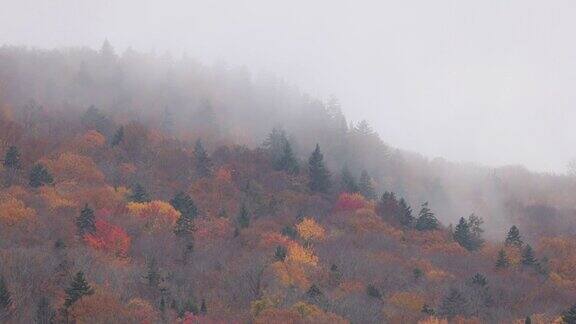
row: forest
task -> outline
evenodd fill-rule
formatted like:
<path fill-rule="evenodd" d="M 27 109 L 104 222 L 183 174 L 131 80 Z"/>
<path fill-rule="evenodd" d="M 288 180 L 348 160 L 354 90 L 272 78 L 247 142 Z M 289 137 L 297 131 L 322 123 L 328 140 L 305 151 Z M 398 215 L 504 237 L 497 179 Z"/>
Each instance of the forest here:
<path fill-rule="evenodd" d="M 6 46 L 0 48 L 0 323 L 295 323 L 576 323 L 576 177 L 532 172 L 521 166 L 489 167 L 429 158 L 390 146 L 371 127 L 368 121 L 348 122 L 337 99 L 318 100 L 273 74 L 252 74 L 248 69 L 224 64 L 204 65 L 191 58 L 127 50 L 120 54 L 106 41 L 100 49 L 68 48 L 51 50 Z"/>

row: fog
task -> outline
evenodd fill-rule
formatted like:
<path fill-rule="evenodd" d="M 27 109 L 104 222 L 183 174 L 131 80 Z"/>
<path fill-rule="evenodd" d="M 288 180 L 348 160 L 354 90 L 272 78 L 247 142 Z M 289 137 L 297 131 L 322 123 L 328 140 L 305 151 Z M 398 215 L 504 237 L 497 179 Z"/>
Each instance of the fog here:
<path fill-rule="evenodd" d="M 120 54 L 129 47 L 142 51 L 168 52 L 175 56 L 187 55 L 208 64 L 224 62 L 231 65 L 244 65 L 256 73 L 274 73 L 313 95 L 325 98 L 332 94 L 340 99 L 344 112 L 350 120 L 367 119 L 387 143 L 393 146 L 418 152 L 430 157 L 440 156 L 453 161 L 470 161 L 492 166 L 522 164 L 535 171 L 564 172 L 568 160 L 575 155 L 573 125 L 576 97 L 572 89 L 576 76 L 576 47 L 572 44 L 576 6 L 572 1 L 468 1 L 290 1 L 241 0 L 179 1 L 0 0 L 0 44 L 23 45 L 46 48 L 87 46 L 98 49 L 104 39 L 108 39 Z"/>

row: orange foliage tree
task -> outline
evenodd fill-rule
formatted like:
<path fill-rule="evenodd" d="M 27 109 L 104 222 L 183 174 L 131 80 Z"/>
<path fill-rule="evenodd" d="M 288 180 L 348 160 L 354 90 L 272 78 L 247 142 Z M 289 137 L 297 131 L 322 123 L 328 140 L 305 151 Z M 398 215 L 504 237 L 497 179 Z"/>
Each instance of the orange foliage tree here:
<path fill-rule="evenodd" d="M 84 238 L 88 245 L 96 249 L 105 251 L 111 253 L 113 253 L 117 256 L 122 257 L 126 257 L 130 248 L 131 242 L 130 236 L 120 227 L 101 219 L 95 221 L 96 232 L 92 234 L 90 233 L 85 235 Z"/>
<path fill-rule="evenodd" d="M 304 218 L 301 222 L 296 225 L 297 232 L 301 238 L 307 241 L 314 240 L 321 240 L 325 238 L 325 232 L 324 228 L 317 223 L 314 219 L 310 218 Z"/>
<path fill-rule="evenodd" d="M 359 209 L 364 208 L 368 206 L 368 202 L 366 200 L 361 194 L 357 193 L 342 193 L 338 198 L 335 208 L 340 211 L 353 211 Z"/>

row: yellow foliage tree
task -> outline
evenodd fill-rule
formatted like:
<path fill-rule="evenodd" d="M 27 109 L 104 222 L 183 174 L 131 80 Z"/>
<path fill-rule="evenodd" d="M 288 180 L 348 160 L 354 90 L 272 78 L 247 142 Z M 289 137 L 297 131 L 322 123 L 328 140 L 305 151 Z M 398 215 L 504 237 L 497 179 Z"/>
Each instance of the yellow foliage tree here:
<path fill-rule="evenodd" d="M 297 232 L 301 238 L 307 241 L 314 240 L 321 240 L 325 238 L 325 232 L 324 228 L 317 223 L 314 219 L 310 218 L 304 218 L 301 222 L 296 225 Z"/>
<path fill-rule="evenodd" d="M 22 201 L 12 197 L 5 197 L 0 203 L 0 221 L 3 225 L 8 226 L 13 226 L 18 223 L 31 220 L 36 217 L 36 211 L 32 208 L 26 207 Z"/>
<path fill-rule="evenodd" d="M 144 203 L 130 202 L 127 206 L 129 213 L 140 218 L 145 221 L 145 227 L 150 230 L 153 230 L 161 228 L 169 228 L 173 227 L 175 223 L 180 216 L 180 212 L 175 209 L 167 202 L 156 200 L 157 201 L 146 202 Z"/>

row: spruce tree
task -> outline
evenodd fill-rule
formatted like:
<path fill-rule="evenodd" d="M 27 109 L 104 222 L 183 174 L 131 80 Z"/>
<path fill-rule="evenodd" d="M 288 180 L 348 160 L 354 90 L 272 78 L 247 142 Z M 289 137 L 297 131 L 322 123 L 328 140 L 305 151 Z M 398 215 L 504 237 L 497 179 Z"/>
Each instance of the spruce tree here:
<path fill-rule="evenodd" d="M 181 213 L 181 214 L 177 221 L 175 226 L 174 233 L 179 236 L 187 235 L 192 234 L 195 229 L 194 222 L 195 219 L 198 215 L 198 210 L 194 202 L 190 196 L 180 191 L 174 198 L 170 200 L 170 204 L 177 210 Z"/>
<path fill-rule="evenodd" d="M 279 158 L 275 162 L 275 169 L 279 171 L 283 171 L 289 174 L 293 175 L 299 173 L 299 167 L 298 162 L 294 154 L 290 143 L 286 140 L 281 154 Z"/>
<path fill-rule="evenodd" d="M 439 228 L 439 223 L 434 214 L 433 214 L 428 206 L 428 201 L 422 204 L 420 212 L 415 226 L 417 230 L 422 231 L 435 230 Z"/>
<path fill-rule="evenodd" d="M 439 314 L 446 317 L 450 319 L 458 315 L 466 314 L 467 310 L 467 300 L 457 289 L 451 288 L 447 296 L 443 300 L 439 309 Z"/>
<path fill-rule="evenodd" d="M 407 227 L 411 227 L 414 222 L 414 218 L 412 214 L 412 211 L 410 207 L 404 199 L 405 198 L 401 198 L 399 202 L 398 201 L 396 217 L 398 221 L 402 226 Z"/>
<path fill-rule="evenodd" d="M 276 168 L 276 162 L 279 161 L 284 151 L 287 142 L 289 142 L 286 133 L 283 129 L 279 128 L 273 128 L 271 132 L 267 137 L 262 146 L 269 152 L 274 163 L 274 167 Z"/>
<path fill-rule="evenodd" d="M 287 251 L 286 247 L 280 245 L 276 247 L 275 254 L 274 256 L 277 261 L 284 261 L 287 255 Z"/>
<path fill-rule="evenodd" d="M 151 258 L 148 263 L 147 272 L 145 279 L 147 279 L 148 286 L 155 289 L 159 287 L 161 280 L 160 270 L 157 263 L 156 259 L 152 258 Z"/>
<path fill-rule="evenodd" d="M 399 204 L 398 200 L 393 192 L 385 192 L 381 197 L 376 207 L 376 213 L 381 217 L 386 220 L 390 221 L 398 216 Z"/>
<path fill-rule="evenodd" d="M 35 323 L 40 324 L 51 324 L 55 323 L 55 319 L 56 313 L 54 309 L 51 306 L 48 299 L 46 297 L 42 297 L 37 305 L 35 317 Z"/>
<path fill-rule="evenodd" d="M 202 299 L 201 303 L 200 312 L 201 315 L 206 315 L 207 313 L 207 307 L 205 299 Z"/>
<path fill-rule="evenodd" d="M 461 246 L 471 252 L 474 248 L 472 242 L 470 230 L 468 223 L 463 217 L 461 217 L 458 224 L 455 229 L 453 235 L 453 239 Z"/>
<path fill-rule="evenodd" d="M 148 202 L 152 201 L 143 186 L 138 183 L 138 184 L 135 185 L 129 198 L 131 201 L 141 203 Z"/>
<path fill-rule="evenodd" d="M 34 188 L 37 188 L 44 185 L 53 183 L 53 179 L 52 177 L 45 166 L 39 163 L 34 165 L 31 171 L 29 178 L 29 185 Z"/>
<path fill-rule="evenodd" d="M 530 316 L 527 316 L 524 322 L 526 324 L 531 324 L 532 323 L 531 320 Z"/>
<path fill-rule="evenodd" d="M 382 299 L 382 295 L 380 291 L 373 285 L 371 284 L 367 286 L 366 291 L 367 295 L 373 298 L 380 299 Z"/>
<path fill-rule="evenodd" d="M 421 311 L 422 313 L 428 315 L 426 316 L 431 316 L 435 315 L 435 311 L 427 304 L 423 304 Z"/>
<path fill-rule="evenodd" d="M 562 313 L 562 319 L 563 323 L 568 324 L 576 324 L 576 304 L 574 304 L 567 310 Z"/>
<path fill-rule="evenodd" d="M 495 265 L 497 269 L 503 269 L 508 267 L 509 265 L 509 261 L 505 251 L 503 250 L 505 249 L 500 249 L 500 252 L 499 250 L 498 255 L 497 260 Z"/>
<path fill-rule="evenodd" d="M 314 299 L 315 298 L 322 296 L 323 294 L 322 292 L 316 284 L 312 284 L 306 293 L 307 296 Z"/>
<path fill-rule="evenodd" d="M 535 257 L 534 252 L 530 245 L 528 243 L 524 248 L 522 252 L 521 259 L 521 263 L 525 266 L 533 266 L 537 264 L 537 260 Z"/>
<path fill-rule="evenodd" d="M 193 155 L 194 157 L 194 162 L 196 173 L 199 177 L 206 177 L 211 175 L 212 163 L 200 139 L 199 138 L 196 142 Z"/>
<path fill-rule="evenodd" d="M 93 294 L 93 290 L 88 283 L 84 277 L 83 272 L 79 271 L 81 272 L 77 272 L 70 287 L 66 291 L 67 296 L 65 299 L 64 307 L 68 308 L 74 304 L 77 301 L 84 296 Z"/>
<path fill-rule="evenodd" d="M 329 191 L 331 184 L 330 177 L 330 173 L 327 169 L 324 163 L 323 158 L 323 154 L 321 153 L 319 145 L 317 144 L 315 149 L 309 159 L 308 163 L 309 169 L 308 168 L 310 180 L 309 183 L 309 187 L 311 191 L 316 192 L 326 193 Z"/>
<path fill-rule="evenodd" d="M 81 211 L 79 215 L 76 220 L 76 224 L 78 231 L 79 235 L 82 236 L 88 233 L 92 234 L 96 232 L 94 211 L 85 204 L 84 208 Z"/>
<path fill-rule="evenodd" d="M 518 228 L 514 225 L 510 228 L 510 229 L 507 235 L 505 242 L 506 245 L 510 245 L 518 247 L 522 246 L 523 242 Z"/>
<path fill-rule="evenodd" d="M 124 126 L 120 126 L 115 132 L 111 141 L 111 145 L 114 147 L 118 145 L 123 141 L 124 137 Z"/>
<path fill-rule="evenodd" d="M 10 291 L 9 291 L 4 278 L 3 276 L 0 276 L 0 314 L 6 314 L 9 310 L 12 304 L 12 300 Z"/>
<path fill-rule="evenodd" d="M 241 228 L 245 228 L 249 227 L 250 223 L 250 219 L 248 211 L 245 204 L 243 204 L 240 211 L 239 215 L 237 219 L 237 222 L 240 227 Z"/>
<path fill-rule="evenodd" d="M 482 287 L 485 287 L 487 284 L 488 283 L 486 277 L 479 273 L 477 273 L 472 277 L 471 282 L 474 286 L 475 285 Z"/>
<path fill-rule="evenodd" d="M 358 187 L 361 194 L 366 198 L 372 200 L 376 199 L 376 194 L 372 181 L 371 177 L 368 175 L 367 171 L 363 170 L 361 174 Z"/>
<path fill-rule="evenodd" d="M 482 247 L 484 243 L 484 239 L 482 237 L 482 233 L 485 231 L 480 227 L 484 222 L 482 218 L 477 216 L 473 212 L 468 218 L 468 225 L 470 232 L 470 242 L 472 250 L 477 250 Z"/>
<path fill-rule="evenodd" d="M 340 180 L 340 190 L 343 192 L 351 193 L 355 193 L 359 191 L 359 188 L 354 177 L 351 173 L 347 166 L 344 166 L 341 173 Z"/>
<path fill-rule="evenodd" d="M 8 169 L 14 169 L 12 170 L 20 169 L 21 165 L 20 156 L 20 154 L 16 146 L 10 146 L 7 151 L 3 162 L 3 166 Z"/>

